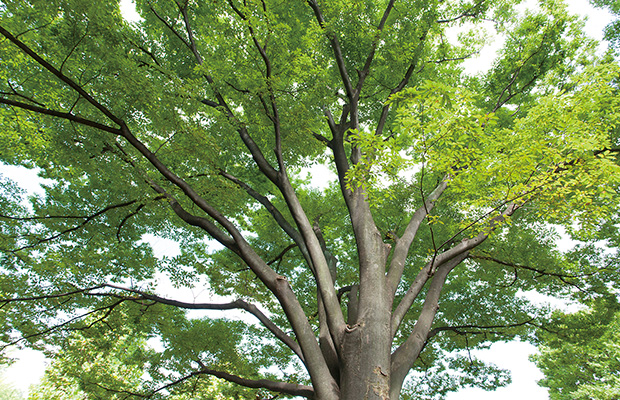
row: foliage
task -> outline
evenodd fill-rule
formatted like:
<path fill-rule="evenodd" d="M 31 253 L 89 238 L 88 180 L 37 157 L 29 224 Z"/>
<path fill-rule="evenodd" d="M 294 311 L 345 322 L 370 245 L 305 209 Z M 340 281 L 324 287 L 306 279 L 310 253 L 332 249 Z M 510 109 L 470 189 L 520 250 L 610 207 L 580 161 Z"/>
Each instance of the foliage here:
<path fill-rule="evenodd" d="M 20 390 L 19 390 L 14 387 L 9 383 L 2 377 L 0 377 L 0 400 L 20 400 L 24 398 L 24 397 Z"/>
<path fill-rule="evenodd" d="M 0 339 L 6 344 L 22 342 L 45 351 L 56 360 L 37 396 L 63 396 L 58 387 L 70 388 L 69 396 L 96 398 L 163 398 L 296 396 L 325 400 L 356 399 L 438 398 L 465 385 L 492 389 L 510 381 L 504 372 L 463 355 L 499 340 L 532 340 L 550 316 L 521 295 L 525 290 L 566 297 L 574 291 L 599 292 L 617 287 L 617 262 L 597 265 L 591 245 L 604 231 L 608 238 L 618 237 L 620 165 L 618 67 L 611 56 L 595 57 L 595 43 L 582 34 L 582 23 L 558 0 L 541 0 L 539 10 L 517 13 L 514 0 L 467 2 L 367 0 L 286 2 L 278 0 L 176 1 L 136 0 L 140 21 L 124 21 L 117 0 L 3 0 L 0 4 L 0 162 L 36 169 L 45 182 L 43 195 L 28 195 L 7 177 L 0 180 Z M 476 30 L 487 19 L 507 38 L 489 72 L 468 76 L 461 65 L 485 44 Z M 565 254 L 554 249 L 558 225 L 591 246 Z M 314 188 L 306 175 L 326 165 L 336 177 Z M 180 252 L 157 257 L 161 249 L 148 242 L 152 237 L 176 241 Z M 211 293 L 207 303 L 196 300 L 192 291 Z M 453 29 L 462 30 L 457 41 L 448 39 Z"/>
<path fill-rule="evenodd" d="M 610 22 L 605 28 L 604 33 L 604 39 L 610 42 L 613 48 L 617 50 L 620 43 L 620 20 L 618 20 L 618 16 L 620 16 L 620 3 L 614 0 L 591 0 L 591 4 L 596 7 L 604 9 L 613 15 L 616 18 Z"/>
<path fill-rule="evenodd" d="M 540 335 L 541 346 L 540 353 L 533 358 L 546 377 L 539 383 L 548 389 L 551 400 L 572 399 L 616 399 L 620 394 L 620 380 L 618 376 L 620 355 L 619 341 L 620 337 L 620 309 L 616 295 L 607 294 L 587 301 L 588 308 L 571 314 L 556 313 L 552 321 Z"/>
<path fill-rule="evenodd" d="M 176 372 L 182 370 L 173 367 L 176 358 L 184 356 L 184 352 L 193 353 L 216 347 L 205 343 L 187 332 L 183 333 L 176 332 L 174 338 L 159 337 L 155 346 L 149 345 L 141 316 L 135 313 L 140 310 L 128 310 L 121 320 L 108 320 L 108 325 L 72 333 L 62 344 L 62 349 L 55 355 L 53 364 L 46 372 L 42 382 L 29 394 L 29 400 L 122 399 L 148 389 L 161 375 L 173 380 Z M 248 398 L 252 397 L 248 390 L 225 383 L 193 377 L 184 382 L 180 382 L 174 387 L 156 391 L 151 398 L 164 398 L 174 400 L 194 398 L 221 400 L 232 398 Z M 231 326 L 220 324 L 206 328 L 203 321 L 195 320 L 193 325 L 201 325 L 200 333 L 208 335 L 206 340 L 226 344 L 222 336 L 232 337 Z M 183 346 L 174 346 L 179 354 L 171 354 L 169 340 L 185 342 Z M 179 320 L 172 315 L 161 313 L 160 318 L 168 319 L 165 324 Z M 234 349 L 221 348 L 220 353 L 227 352 L 226 359 L 234 358 Z M 159 331 L 163 336 L 166 330 L 163 326 Z M 128 318 L 133 319 L 134 323 L 126 324 Z M 157 349 L 164 344 L 168 350 Z M 218 357 L 211 353 L 212 362 Z"/>

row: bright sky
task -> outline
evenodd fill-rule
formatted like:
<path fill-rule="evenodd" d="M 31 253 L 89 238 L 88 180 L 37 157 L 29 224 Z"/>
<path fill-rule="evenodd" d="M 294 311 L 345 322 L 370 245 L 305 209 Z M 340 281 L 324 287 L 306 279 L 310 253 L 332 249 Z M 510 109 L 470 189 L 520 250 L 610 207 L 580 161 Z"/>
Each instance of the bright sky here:
<path fill-rule="evenodd" d="M 508 369 L 512 372 L 513 384 L 493 392 L 486 392 L 479 389 L 467 389 L 448 395 L 447 400 L 494 400 L 500 398 L 504 400 L 520 400 L 524 398 L 531 400 L 549 400 L 547 391 L 537 385 L 536 381 L 542 378 L 541 372 L 527 358 L 537 349 L 528 343 L 516 342 L 509 343 L 495 343 L 489 350 L 475 352 L 474 355 L 485 361 L 494 363 L 500 367 Z M 4 375 L 7 382 L 12 382 L 15 387 L 25 392 L 31 384 L 36 383 L 42 375 L 45 367 L 45 360 L 41 353 L 30 350 L 25 350 L 12 353 L 20 359 L 8 369 Z M 602 28 L 611 20 L 611 16 L 605 11 L 592 8 L 586 0 L 568 0 L 572 12 L 590 16 L 585 29 L 588 34 L 598 40 L 602 39 Z M 32 172 L 25 172 L 33 176 L 21 176 L 18 181 L 29 191 L 39 191 L 36 174 Z M 493 60 L 493 50 L 491 54 L 483 52 L 479 57 L 470 61 L 472 70 L 480 70 L 484 60 Z M 125 15 L 130 19 L 136 20 L 138 17 L 130 0 L 121 0 L 121 6 Z M 0 166 L 0 173 L 9 176 L 17 176 L 17 170 L 13 167 Z M 189 296 L 197 297 L 198 293 L 193 293 Z M 153 246 L 158 249 L 162 246 Z M 179 299 L 190 301 L 192 299 Z M 172 247 L 175 245 L 167 243 Z"/>

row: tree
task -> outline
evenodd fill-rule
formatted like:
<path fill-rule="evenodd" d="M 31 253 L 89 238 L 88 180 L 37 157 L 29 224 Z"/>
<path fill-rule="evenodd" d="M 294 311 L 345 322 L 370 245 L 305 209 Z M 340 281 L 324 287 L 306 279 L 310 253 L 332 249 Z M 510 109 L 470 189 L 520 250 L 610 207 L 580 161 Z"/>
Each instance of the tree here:
<path fill-rule="evenodd" d="M 618 341 L 620 333 L 619 326 L 618 302 L 616 296 L 609 295 L 589 300 L 590 308 L 571 314 L 557 314 L 548 331 L 541 333 L 541 352 L 534 358 L 546 377 L 539 383 L 549 389 L 550 398 L 554 400 L 567 399 L 617 399 L 620 395 L 620 380 L 618 376 L 620 351 Z"/>
<path fill-rule="evenodd" d="M 139 391 L 141 379 L 146 376 L 157 379 L 162 372 L 159 368 L 167 362 L 162 360 L 170 357 L 170 350 L 177 349 L 183 340 L 196 340 L 183 335 L 177 335 L 169 340 L 175 341 L 175 347 L 171 346 L 162 354 L 148 346 L 146 335 L 139 328 L 140 324 L 123 324 L 129 318 L 133 318 L 141 311 L 136 307 L 112 317 L 105 325 L 94 325 L 93 329 L 73 332 L 63 344 L 63 348 L 54 358 L 54 363 L 47 370 L 42 382 L 30 391 L 28 400 L 75 400 L 98 399 L 123 399 Z M 178 395 L 166 396 L 171 400 L 187 400 L 196 398 L 218 400 L 255 397 L 248 389 L 225 382 L 210 382 L 207 378 L 196 382 L 177 382 L 176 385 L 184 386 L 184 390 Z M 234 348 L 226 345 L 225 337 L 231 333 L 231 326 L 220 322 L 217 331 L 212 331 L 207 340 L 219 340 L 223 345 L 218 350 L 228 351 L 227 358 L 232 359 L 234 355 Z M 177 318 L 172 318 L 172 322 L 187 323 Z M 165 388 L 154 388 L 160 392 L 167 389 Z"/>
<path fill-rule="evenodd" d="M 609 0 L 591 0 L 591 4 L 599 8 L 605 9 L 615 17 L 616 19 L 612 21 L 605 27 L 604 32 L 604 39 L 610 42 L 612 47 L 617 49 L 620 42 L 620 21 L 616 18 L 620 15 L 620 5 L 617 1 Z"/>
<path fill-rule="evenodd" d="M 618 377 L 620 350 L 617 345 L 620 334 L 620 307 L 616 290 L 610 291 L 602 281 L 601 286 L 588 292 L 576 292 L 573 297 L 581 307 L 577 312 L 569 313 L 556 311 L 545 328 L 536 334 L 540 352 L 533 359 L 546 377 L 538 383 L 549 388 L 550 399 L 616 399 L 620 394 L 620 381 Z M 608 226 L 598 231 L 596 245 L 580 245 L 568 254 L 574 261 L 602 266 L 609 265 L 617 256 L 620 240 L 617 230 Z"/>
<path fill-rule="evenodd" d="M 130 332 L 90 348 L 94 354 L 142 338 L 159 339 L 165 348 L 152 365 L 136 351 L 121 360 L 131 368 L 147 368 L 149 374 L 119 379 L 98 375 L 96 384 L 106 392 L 151 398 L 179 396 L 213 377 L 247 388 L 318 399 L 361 399 L 434 398 L 465 384 L 492 388 L 508 382 L 503 372 L 475 361 L 466 350 L 518 336 L 528 340 L 547 314 L 516 294 L 529 289 L 558 295 L 615 283 L 616 264 L 600 266 L 573 262 L 554 249 L 554 223 L 585 239 L 602 224 L 613 228 L 618 208 L 618 137 L 619 99 L 615 94 L 618 69 L 610 59 L 593 57 L 594 44 L 581 33 L 581 23 L 558 1 L 541 1 L 540 10 L 517 16 L 512 1 L 440 2 L 416 1 L 136 1 L 142 20 L 131 25 L 123 20 L 117 1 L 47 0 L 3 1 L 0 9 L 2 162 L 40 169 L 46 193 L 24 205 L 16 185 L 6 179 L 2 185 L 2 337 L 5 344 L 24 341 L 54 354 L 56 347 L 72 348 L 73 332 L 131 327 Z M 468 77 L 459 65 L 482 46 L 475 26 L 491 18 L 507 40 L 488 74 Z M 225 299 L 211 303 L 183 302 L 158 293 L 155 279 L 163 273 L 178 287 L 202 286 Z M 144 235 L 175 239 L 181 245 L 181 255 L 157 259 Z M 188 319 L 184 310 L 244 310 L 258 323 L 206 316 Z M 306 176 L 316 165 L 328 165 L 337 178 L 317 189 Z M 448 29 L 463 28 L 458 41 L 448 39 Z"/>

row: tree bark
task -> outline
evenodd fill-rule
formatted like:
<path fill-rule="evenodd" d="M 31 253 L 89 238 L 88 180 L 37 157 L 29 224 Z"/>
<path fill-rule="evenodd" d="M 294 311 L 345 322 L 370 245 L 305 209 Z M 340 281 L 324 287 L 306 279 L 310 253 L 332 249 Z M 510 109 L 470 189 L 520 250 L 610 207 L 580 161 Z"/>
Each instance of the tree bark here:
<path fill-rule="evenodd" d="M 356 323 L 347 327 L 343 342 L 340 385 L 341 391 L 341 400 L 357 400 L 362 399 L 389 400 L 390 353 L 391 341 L 389 319 L 389 310 L 385 301 L 377 301 L 377 306 L 361 310 Z"/>

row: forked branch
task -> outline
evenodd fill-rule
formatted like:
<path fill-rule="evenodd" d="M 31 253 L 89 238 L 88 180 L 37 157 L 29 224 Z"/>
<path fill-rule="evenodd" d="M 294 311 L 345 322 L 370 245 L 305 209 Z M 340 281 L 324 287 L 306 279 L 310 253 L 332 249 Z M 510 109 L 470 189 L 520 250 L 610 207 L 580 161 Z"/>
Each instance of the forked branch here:
<path fill-rule="evenodd" d="M 353 101 L 355 94 L 355 90 L 352 85 L 346 66 L 340 43 L 336 34 L 326 32 L 326 35 L 329 40 L 333 50 L 335 58 L 345 91 L 350 101 Z M 307 2 L 313 11 L 316 19 L 321 28 L 325 29 L 326 23 L 320 7 L 317 0 L 307 0 Z"/>
<path fill-rule="evenodd" d="M 402 276 L 407 256 L 412 243 L 420 226 L 433 208 L 436 202 L 448 186 L 446 177 L 425 200 L 425 204 L 418 208 L 411 218 L 402 236 L 397 241 L 394 248 L 387 277 L 392 297 L 395 294 Z"/>
<path fill-rule="evenodd" d="M 122 124 L 122 120 L 114 115 L 109 109 L 96 100 L 79 85 L 59 70 L 54 67 L 28 46 L 9 32 L 4 27 L 0 26 L 0 33 L 4 36 L 21 50 L 64 83 L 70 87 L 108 118 L 119 126 Z"/>
<path fill-rule="evenodd" d="M 396 349 L 392 355 L 390 384 L 391 398 L 396 399 L 402 385 L 406 376 L 421 352 L 428 338 L 431 326 L 439 307 L 438 305 L 441 292 L 449 273 L 468 256 L 467 251 L 455 257 L 438 266 L 432 280 L 427 293 L 422 310 L 412 331 L 405 342 Z"/>
<path fill-rule="evenodd" d="M 48 237 L 37 239 L 35 243 L 23 246 L 11 252 L 18 252 L 23 250 L 30 249 L 47 242 L 53 241 L 72 232 L 79 230 L 87 225 L 92 221 L 110 211 L 119 208 L 127 207 L 137 202 L 137 199 L 125 202 L 108 206 L 90 215 L 81 217 L 75 216 L 69 216 L 65 217 L 57 216 L 29 217 L 25 218 L 9 217 L 11 216 L 0 215 L 0 218 L 19 220 L 31 220 L 54 219 L 62 218 L 75 219 L 84 219 L 80 224 L 67 228 Z"/>

